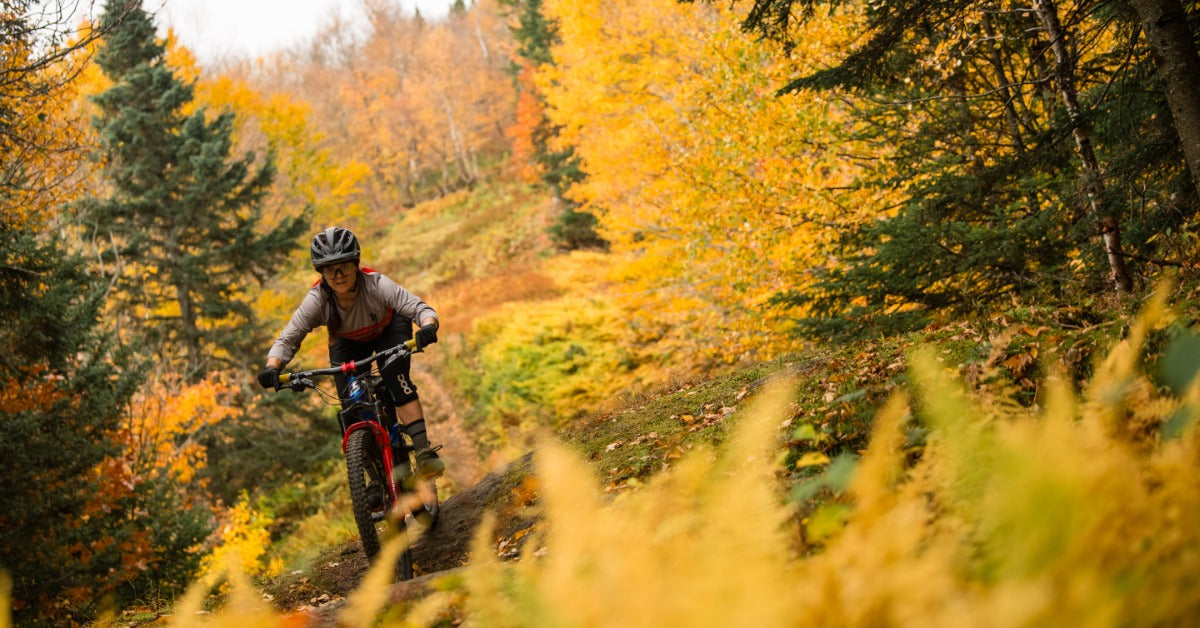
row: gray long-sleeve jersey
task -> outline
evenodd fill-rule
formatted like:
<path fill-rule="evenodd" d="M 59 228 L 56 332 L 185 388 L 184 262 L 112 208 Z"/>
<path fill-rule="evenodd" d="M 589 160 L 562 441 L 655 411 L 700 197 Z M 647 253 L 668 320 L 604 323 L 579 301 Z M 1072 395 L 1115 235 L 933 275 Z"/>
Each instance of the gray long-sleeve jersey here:
<path fill-rule="evenodd" d="M 389 278 L 371 269 L 363 268 L 359 278 L 356 297 L 350 308 L 342 309 L 333 297 L 323 290 L 319 282 L 311 288 L 269 351 L 268 357 L 280 359 L 285 365 L 293 358 L 305 336 L 318 326 L 329 326 L 332 306 L 338 308 L 340 323 L 337 328 L 329 330 L 331 339 L 338 337 L 360 342 L 366 342 L 377 338 L 396 316 L 408 319 L 410 325 L 438 315 L 433 308 Z"/>

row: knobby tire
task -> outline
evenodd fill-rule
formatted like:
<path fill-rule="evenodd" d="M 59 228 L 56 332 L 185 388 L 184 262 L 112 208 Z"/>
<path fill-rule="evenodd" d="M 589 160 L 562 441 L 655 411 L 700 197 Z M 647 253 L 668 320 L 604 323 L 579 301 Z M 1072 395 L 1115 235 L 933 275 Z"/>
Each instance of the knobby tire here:
<path fill-rule="evenodd" d="M 395 570 L 395 576 L 398 581 L 403 581 L 411 579 L 414 574 L 411 547 L 406 547 L 397 559 Z M 407 535 L 406 525 L 400 524 L 400 533 Z M 411 542 L 411 536 L 408 541 Z"/>
<path fill-rule="evenodd" d="M 376 448 L 370 431 L 361 430 L 353 433 L 348 440 L 346 450 L 347 473 L 354 516 L 358 529 L 361 543 L 368 562 L 372 561 L 380 550 L 380 541 L 378 531 L 371 516 L 371 507 L 368 491 L 368 474 L 381 478 L 381 471 L 376 468 L 377 462 Z"/>

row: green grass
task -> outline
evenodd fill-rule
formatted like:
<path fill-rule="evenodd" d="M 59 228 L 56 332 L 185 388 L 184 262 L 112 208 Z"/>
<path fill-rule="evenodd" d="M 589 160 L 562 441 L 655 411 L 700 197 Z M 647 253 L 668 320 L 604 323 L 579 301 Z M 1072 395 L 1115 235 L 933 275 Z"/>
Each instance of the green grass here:
<path fill-rule="evenodd" d="M 668 385 L 661 395 L 652 393 L 643 401 L 629 400 L 625 409 L 599 415 L 577 424 L 563 433 L 563 438 L 580 450 L 612 487 L 619 488 L 628 484 L 630 480 L 640 481 L 677 459 L 686 451 L 700 445 L 710 446 L 722 442 L 736 416 L 731 410 L 770 374 L 786 367 L 782 361 L 746 369 L 706 381 Z"/>
<path fill-rule="evenodd" d="M 386 273 L 393 273 L 402 285 L 418 291 L 426 291 L 458 279 L 485 277 L 518 262 L 535 260 L 549 247 L 545 229 L 546 219 L 543 215 L 548 205 L 545 195 L 524 184 L 486 180 L 472 190 L 463 190 L 405 212 L 398 220 L 389 219 L 385 230 L 371 237 L 377 241 L 376 247 L 367 246 L 368 261 Z"/>
<path fill-rule="evenodd" d="M 352 516 L 343 460 L 339 457 L 325 462 L 289 483 L 278 486 L 258 500 L 258 506 L 276 520 L 271 555 L 279 557 L 284 563 L 283 573 L 309 570 L 324 549 L 353 537 L 357 532 Z"/>

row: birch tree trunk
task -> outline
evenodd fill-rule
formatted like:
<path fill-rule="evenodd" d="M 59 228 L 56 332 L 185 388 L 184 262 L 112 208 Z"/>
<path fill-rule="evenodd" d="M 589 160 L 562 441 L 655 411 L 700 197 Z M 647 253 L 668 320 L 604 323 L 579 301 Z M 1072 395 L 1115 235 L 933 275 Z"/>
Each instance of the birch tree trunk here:
<path fill-rule="evenodd" d="M 1127 293 L 1132 290 L 1132 283 L 1121 248 L 1120 223 L 1111 213 L 1104 199 L 1104 184 L 1098 161 L 1091 142 L 1090 131 L 1084 123 L 1074 82 L 1075 61 L 1066 44 L 1065 33 L 1060 22 L 1054 0 L 1034 0 L 1034 8 L 1050 40 L 1055 59 L 1054 79 L 1061 98 L 1068 114 L 1081 163 L 1083 183 L 1089 202 L 1092 216 L 1098 227 L 1103 240 L 1111 272 L 1111 278 L 1118 292 Z"/>
<path fill-rule="evenodd" d="M 1130 4 L 1138 13 L 1147 42 L 1152 52 L 1174 122 L 1196 191 L 1200 194 L 1200 59 L 1182 3 L 1178 0 L 1130 0 Z"/>

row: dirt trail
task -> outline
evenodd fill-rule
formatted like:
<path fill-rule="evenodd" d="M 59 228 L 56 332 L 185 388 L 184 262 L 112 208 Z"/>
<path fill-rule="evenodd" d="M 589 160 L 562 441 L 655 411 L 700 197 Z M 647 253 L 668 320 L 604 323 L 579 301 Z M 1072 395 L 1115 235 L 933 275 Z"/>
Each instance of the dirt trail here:
<path fill-rule="evenodd" d="M 440 444 L 444 447 L 439 453 L 448 466 L 443 481 L 447 493 L 455 493 L 473 486 L 482 478 L 483 474 L 479 453 L 474 440 L 466 430 L 449 394 L 429 368 L 415 362 L 412 369 L 412 377 L 420 392 L 421 402 L 425 412 L 429 438 L 435 444 Z"/>
<path fill-rule="evenodd" d="M 487 475 L 477 484 L 443 502 L 439 519 L 432 528 L 422 533 L 411 549 L 417 576 L 412 580 L 393 584 L 388 591 L 393 603 L 409 601 L 426 594 L 431 579 L 462 567 L 467 563 L 470 545 L 485 514 L 491 512 L 496 518 L 495 539 L 513 539 L 519 531 L 532 527 L 536 520 L 528 507 L 534 497 L 528 482 L 532 472 L 532 453 L 505 468 Z M 357 588 L 369 567 L 358 540 L 355 539 L 327 551 L 318 559 L 309 573 L 273 592 L 275 606 L 281 610 L 297 612 L 307 617 L 306 627 L 338 626 L 337 616 L 345 606 L 345 597 Z M 516 554 L 521 543 L 507 544 L 506 558 Z"/>

